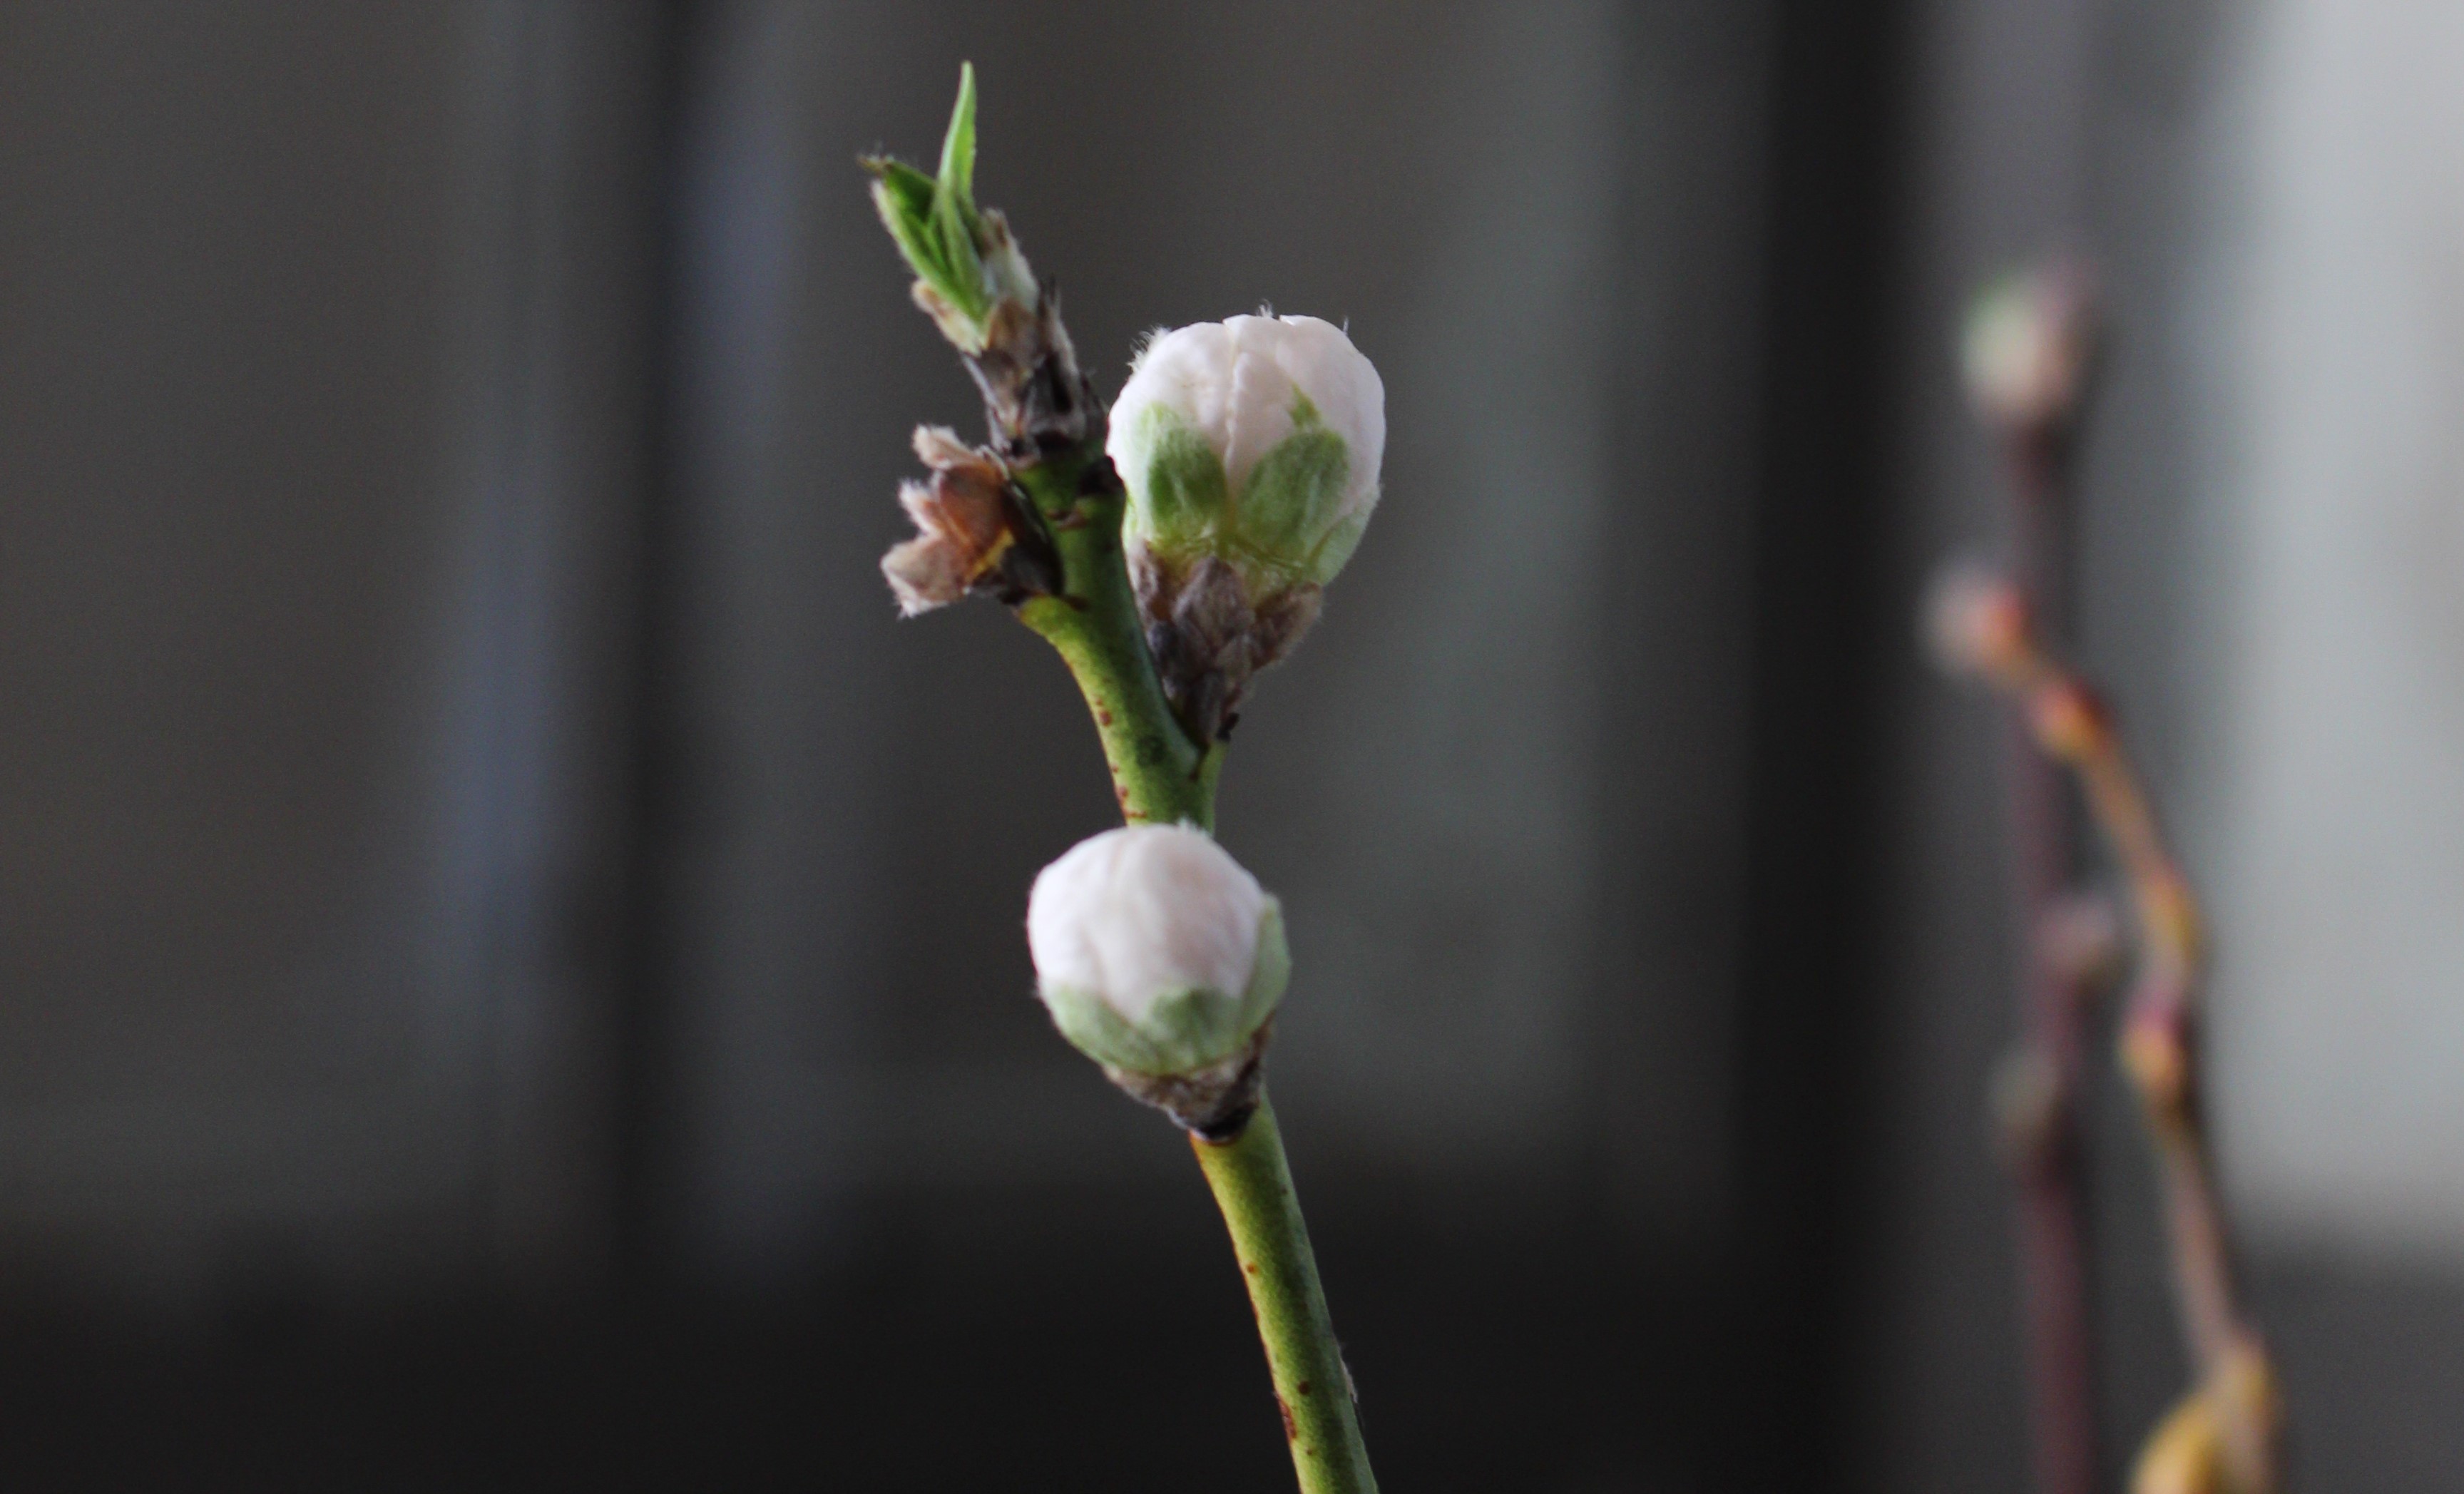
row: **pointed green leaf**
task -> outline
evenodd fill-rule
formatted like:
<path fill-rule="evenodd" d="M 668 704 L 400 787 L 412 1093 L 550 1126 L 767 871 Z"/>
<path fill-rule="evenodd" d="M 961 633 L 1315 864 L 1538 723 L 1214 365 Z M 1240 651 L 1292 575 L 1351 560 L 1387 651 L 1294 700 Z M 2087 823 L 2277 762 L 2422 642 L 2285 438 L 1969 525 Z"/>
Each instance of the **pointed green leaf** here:
<path fill-rule="evenodd" d="M 990 307 L 978 247 L 977 214 L 971 192 L 976 146 L 976 93 L 972 64 L 962 64 L 960 87 L 945 140 L 932 204 L 933 219 L 950 278 L 943 292 L 971 317 L 981 317 Z"/>
<path fill-rule="evenodd" d="M 912 269 L 921 278 L 941 288 L 951 275 L 931 218 L 934 186 L 933 180 L 914 168 L 889 158 L 869 158 L 862 164 L 875 176 L 872 194 L 879 215 Z"/>
<path fill-rule="evenodd" d="M 976 83 L 971 62 L 962 62 L 959 91 L 944 141 L 938 172 L 938 186 L 969 211 L 973 209 L 972 185 L 976 147 Z"/>
<path fill-rule="evenodd" d="M 911 224 L 920 227 L 931 219 L 935 184 L 934 179 L 903 162 L 888 157 L 868 157 L 859 163 L 874 176 L 877 197 L 887 196 L 882 209 L 886 215 L 894 210 Z"/>

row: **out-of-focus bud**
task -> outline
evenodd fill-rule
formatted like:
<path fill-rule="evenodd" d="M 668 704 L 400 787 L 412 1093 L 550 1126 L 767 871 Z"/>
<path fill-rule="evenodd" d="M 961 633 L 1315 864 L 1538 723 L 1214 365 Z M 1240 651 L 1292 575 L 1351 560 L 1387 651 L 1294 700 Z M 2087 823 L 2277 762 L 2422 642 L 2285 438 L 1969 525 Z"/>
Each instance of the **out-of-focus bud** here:
<path fill-rule="evenodd" d="M 1925 611 L 1926 638 L 1937 660 L 1948 671 L 2007 681 L 2024 669 L 2033 652 L 2033 626 L 2024 594 L 2008 577 L 1979 562 L 1963 560 L 1942 568 L 1929 587 Z"/>
<path fill-rule="evenodd" d="M 2209 1396 L 2194 1391 L 2169 1413 L 2142 1450 L 2131 1479 L 2131 1494 L 2230 1494 L 2224 1476 L 2222 1441 Z"/>
<path fill-rule="evenodd" d="M 2110 897 L 2098 892 L 2081 892 L 2063 897 L 2047 908 L 2036 924 L 2035 952 L 2053 977 L 2084 1000 L 2120 976 L 2126 942 L 2121 917 Z"/>
<path fill-rule="evenodd" d="M 2097 693 L 2082 682 L 2066 678 L 2050 682 L 2032 693 L 2026 707 L 2034 736 L 2046 752 L 2069 762 L 2082 761 L 2107 747 L 2111 740 L 2111 714 Z"/>
<path fill-rule="evenodd" d="M 1289 960 L 1279 904 L 1206 833 L 1187 825 L 1133 825 L 1104 832 L 1079 844 L 1040 874 L 1031 892 L 1026 928 L 1042 997 L 1061 1033 L 1129 1091 L 1201 1132 L 1243 1122 L 1253 1106 L 1267 1022 L 1288 981 Z"/>
<path fill-rule="evenodd" d="M 1010 601 L 1059 589 L 1059 563 L 1042 528 L 1015 495 L 1001 461 L 991 453 L 968 447 L 946 428 L 918 427 L 913 447 L 933 474 L 928 480 L 904 482 L 899 490 L 902 505 L 918 529 L 917 536 L 891 548 L 881 565 L 906 617 L 952 603 L 972 590 L 989 590 Z"/>
<path fill-rule="evenodd" d="M 1143 348 L 1111 412 L 1107 448 L 1130 494 L 1124 536 L 1165 687 L 1193 731 L 1209 739 L 1227 726 L 1251 675 L 1287 653 L 1317 615 L 1321 590 L 1348 562 L 1376 505 L 1385 434 L 1382 381 L 1340 328 L 1316 318 L 1259 315 L 1187 326 L 1156 336 Z"/>
<path fill-rule="evenodd" d="M 2159 1426 L 2140 1455 L 2132 1476 L 2131 1494 L 2277 1494 L 2281 1406 L 2271 1361 L 2263 1346 L 2251 1338 L 2230 1348 L 2200 1386 L 2183 1399 Z"/>
<path fill-rule="evenodd" d="M 2149 942 L 2185 969 L 2195 966 L 2204 956 L 2206 937 L 2204 924 L 2196 897 L 2185 877 L 2176 869 L 2168 868 L 2165 874 L 2142 878 L 2138 891 L 2138 910 Z"/>
<path fill-rule="evenodd" d="M 2062 255 L 2031 270 L 2010 274 L 1996 280 L 1972 302 L 1962 334 L 1962 368 L 1969 398 L 1981 416 L 2008 433 L 2040 437 L 2060 433 L 2075 420 L 2083 397 L 2095 343 L 2095 293 L 2090 275 L 2080 261 Z"/>
<path fill-rule="evenodd" d="M 2063 1137 L 2064 1112 L 2070 1102 L 2063 1075 L 2050 1056 L 2035 1045 L 2023 1045 L 2006 1053 L 1994 1066 L 1989 1080 L 1988 1110 L 1996 1154 L 2006 1168 L 2022 1176 L 2049 1164 Z"/>
<path fill-rule="evenodd" d="M 2246 1335 L 2225 1354 L 2211 1374 L 2208 1387 L 2221 1433 L 2228 1485 L 2235 1494 L 2277 1494 L 2284 1411 L 2272 1359 L 2262 1341 Z"/>
<path fill-rule="evenodd" d="M 2190 1122 L 2191 1074 L 2187 1010 L 2174 1003 L 2151 1003 L 2132 1012 L 2123 1022 L 2117 1041 L 2121 1066 L 2132 1083 L 2149 1118 L 2163 1127 L 2177 1128 Z"/>

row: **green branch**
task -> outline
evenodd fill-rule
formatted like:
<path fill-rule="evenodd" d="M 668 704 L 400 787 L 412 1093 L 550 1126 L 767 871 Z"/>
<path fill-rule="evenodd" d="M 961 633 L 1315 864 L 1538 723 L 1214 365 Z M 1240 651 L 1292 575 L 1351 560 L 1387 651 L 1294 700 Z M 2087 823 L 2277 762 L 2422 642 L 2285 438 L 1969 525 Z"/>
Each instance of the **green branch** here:
<path fill-rule="evenodd" d="M 1125 820 L 1131 824 L 1189 822 L 1212 831 L 1215 791 L 1223 755 L 1221 742 L 1203 752 L 1195 745 L 1168 705 L 1148 648 L 1140 608 L 1130 585 L 1120 535 L 1125 496 L 1098 451 L 1042 461 L 1016 475 L 1048 532 L 1063 565 L 1062 594 L 1029 599 L 1017 608 L 1021 619 L 1054 646 L 1075 676 L 1094 719 Z"/>
<path fill-rule="evenodd" d="M 965 358 L 985 398 L 997 453 L 1029 512 L 1017 514 L 1002 491 L 1002 549 L 976 547 L 933 559 L 959 562 L 970 588 L 999 593 L 1067 662 L 1092 714 L 1126 822 L 1194 824 L 1211 833 L 1223 744 L 1199 745 L 1174 714 L 1159 678 L 1122 545 L 1126 493 L 1103 448 L 1101 410 L 1076 366 L 1053 299 L 1040 291 L 999 213 L 974 204 L 975 93 L 972 69 L 965 70 L 936 176 L 884 157 L 867 160 L 882 219 L 916 275 L 915 297 Z M 1271 1110 L 1261 1093 L 1255 1111 L 1236 1134 L 1216 1142 L 1194 1136 L 1197 1154 L 1227 1221 L 1261 1330 L 1303 1494 L 1375 1494 L 1351 1395 Z M 947 519 L 920 544 L 953 546 L 975 531 Z M 936 473 L 935 497 L 952 503 L 970 495 L 966 483 Z M 926 591 L 925 605 L 955 599 Z M 975 498 L 994 501 L 989 483 Z"/>
<path fill-rule="evenodd" d="M 1376 1487 L 1358 1425 L 1348 1369 L 1343 1364 L 1271 1106 L 1262 1094 L 1256 1112 L 1239 1135 L 1221 1143 L 1192 1136 L 1192 1146 L 1226 1221 L 1258 1323 L 1302 1494 L 1374 1494 Z"/>

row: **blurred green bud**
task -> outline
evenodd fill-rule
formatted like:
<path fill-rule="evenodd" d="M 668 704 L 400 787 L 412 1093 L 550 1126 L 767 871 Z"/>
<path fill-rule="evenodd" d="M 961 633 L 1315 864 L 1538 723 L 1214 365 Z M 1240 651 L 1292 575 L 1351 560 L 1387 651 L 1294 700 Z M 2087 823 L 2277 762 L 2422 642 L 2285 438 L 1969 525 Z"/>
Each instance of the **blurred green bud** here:
<path fill-rule="evenodd" d="M 1120 1077 L 1189 1078 L 1247 1056 L 1288 982 L 1289 961 L 1279 904 L 1208 835 L 1189 825 L 1133 825 L 1104 832 L 1078 845 L 1040 873 L 1030 896 L 1027 928 L 1041 995 L 1061 1033 L 1074 1045 Z"/>
<path fill-rule="evenodd" d="M 2076 259 L 2059 255 L 2040 265 L 1998 278 L 1973 300 L 1961 332 L 1961 373 L 1970 404 L 1985 420 L 2001 430 L 2027 438 L 2061 433 L 2079 417 L 2096 348 L 2096 291 L 2086 268 Z"/>

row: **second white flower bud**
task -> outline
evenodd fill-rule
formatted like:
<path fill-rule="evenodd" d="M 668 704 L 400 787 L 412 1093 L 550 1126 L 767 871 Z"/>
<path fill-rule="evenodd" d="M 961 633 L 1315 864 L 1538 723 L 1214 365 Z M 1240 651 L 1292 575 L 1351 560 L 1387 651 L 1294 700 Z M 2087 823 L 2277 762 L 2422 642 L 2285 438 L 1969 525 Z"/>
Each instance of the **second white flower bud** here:
<path fill-rule="evenodd" d="M 1191 826 L 1134 825 L 1103 832 L 1078 845 L 1040 873 L 1031 893 L 1026 927 L 1042 997 L 1063 1036 L 1110 1069 L 1149 1077 L 1184 1077 L 1243 1057 L 1284 992 L 1290 968 L 1279 905 L 1213 838 Z"/>

